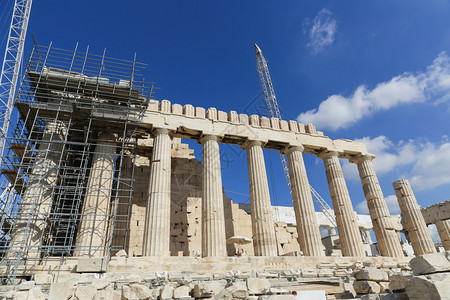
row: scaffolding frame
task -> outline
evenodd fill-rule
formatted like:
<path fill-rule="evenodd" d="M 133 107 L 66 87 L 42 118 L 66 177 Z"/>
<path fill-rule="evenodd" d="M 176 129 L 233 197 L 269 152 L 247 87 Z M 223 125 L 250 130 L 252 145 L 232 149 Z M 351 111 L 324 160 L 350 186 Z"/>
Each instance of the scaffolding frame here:
<path fill-rule="evenodd" d="M 30 278 L 38 266 L 55 257 L 60 259 L 59 268 L 53 271 L 58 275 L 63 262 L 82 247 L 88 247 L 88 252 L 101 251 L 108 260 L 113 253 L 126 248 L 134 178 L 134 162 L 139 138 L 147 135 L 140 124 L 148 105 L 153 87 L 152 82 L 145 82 L 143 74 L 146 65 L 136 62 L 136 54 L 131 61 L 106 57 L 106 48 L 101 55 L 91 54 L 88 46 L 85 51 L 78 51 L 78 43 L 73 51 L 53 47 L 51 42 L 49 46 L 40 46 L 36 44 L 30 53 L 24 76 L 16 97 L 12 135 L 8 137 L 1 174 L 10 180 L 4 188 L 0 206 L 0 250 L 4 282 L 13 282 L 18 278 Z M 108 132 L 116 137 L 115 142 L 105 148 L 108 153 L 113 153 L 113 175 L 111 186 L 100 186 L 94 189 L 86 187 L 98 169 L 94 170 L 92 162 L 96 148 L 99 132 Z M 98 218 L 102 219 L 107 229 L 107 239 L 101 244 L 83 246 L 76 243 L 77 231 L 81 219 L 97 223 Z M 100 193 L 110 193 L 107 213 L 96 214 L 93 220 L 87 219 L 92 216 L 83 214 L 83 202 L 86 197 Z"/>

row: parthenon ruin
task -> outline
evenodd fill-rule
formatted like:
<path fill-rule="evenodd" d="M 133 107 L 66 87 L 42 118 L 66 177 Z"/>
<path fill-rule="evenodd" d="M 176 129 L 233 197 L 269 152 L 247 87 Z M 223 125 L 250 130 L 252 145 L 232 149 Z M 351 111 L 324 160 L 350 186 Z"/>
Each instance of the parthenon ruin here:
<path fill-rule="evenodd" d="M 315 125 L 239 113 L 151 99 L 149 87 L 138 81 L 140 64 L 47 47 L 35 46 L 16 104 L 19 121 L 9 145 L 6 168 L 1 171 L 10 180 L 8 203 L 4 203 L 1 223 L 2 237 L 2 276 L 11 280 L 51 273 L 56 279 L 72 273 L 118 273 L 129 267 L 134 272 L 176 272 L 207 273 L 237 271 L 248 272 L 277 272 L 278 276 L 289 270 L 303 269 L 305 274 L 320 276 L 320 266 L 328 266 L 332 277 L 343 276 L 349 267 L 367 260 L 384 268 L 404 268 L 409 259 L 405 254 L 400 233 L 406 231 L 415 255 L 435 253 L 436 249 L 426 225 L 436 223 L 444 248 L 450 250 L 450 222 L 448 210 L 435 219 L 421 212 L 407 180 L 396 181 L 394 185 L 402 213 L 402 224 L 399 217 L 390 215 L 372 163 L 374 155 L 370 154 L 363 143 L 344 139 L 333 140 L 316 130 Z M 274 219 L 263 150 L 278 151 L 287 155 L 292 191 L 295 220 L 290 224 Z M 220 144 L 238 145 L 246 151 L 249 183 L 250 206 L 248 210 L 229 199 L 222 185 Z M 323 160 L 337 228 L 330 226 L 328 234 L 336 237 L 329 246 L 318 221 L 303 158 L 304 154 L 314 155 Z M 376 241 L 375 252 L 366 247 L 371 235 L 362 234 L 349 194 L 339 159 L 346 159 L 357 166 L 367 204 Z M 198 161 L 182 139 L 193 139 L 203 146 L 202 161 Z M 250 245 L 226 242 L 231 238 L 250 239 Z"/>

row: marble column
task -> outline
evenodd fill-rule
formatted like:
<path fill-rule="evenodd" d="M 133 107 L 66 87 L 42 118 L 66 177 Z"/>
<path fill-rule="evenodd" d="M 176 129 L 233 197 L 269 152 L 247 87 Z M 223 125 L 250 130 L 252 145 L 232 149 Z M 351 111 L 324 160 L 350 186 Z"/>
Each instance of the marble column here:
<path fill-rule="evenodd" d="M 338 153 L 334 151 L 324 151 L 319 156 L 324 162 L 329 189 L 333 204 L 338 231 L 342 254 L 346 256 L 364 257 L 365 253 L 357 221 L 357 217 L 352 205 L 340 163 L 339 164 Z"/>
<path fill-rule="evenodd" d="M 262 142 L 258 141 L 249 141 L 244 146 L 247 150 L 247 155 L 250 189 L 251 214 L 254 252 L 256 256 L 276 256 L 278 255 L 276 239 L 269 190 L 262 146 Z"/>
<path fill-rule="evenodd" d="M 99 133 L 91 166 L 79 224 L 77 234 L 74 253 L 74 256 L 79 256 L 98 257 L 106 255 L 107 239 L 108 235 L 110 207 L 112 188 L 114 177 L 116 153 L 116 138 L 115 134 L 106 132 Z"/>
<path fill-rule="evenodd" d="M 446 220 L 443 220 L 436 222 L 436 226 L 441 240 L 443 246 L 446 251 L 450 251 L 450 219 Z"/>
<path fill-rule="evenodd" d="M 208 257 L 227 256 L 224 208 L 221 172 L 219 143 L 220 139 L 216 136 L 208 135 L 202 138 L 199 142 L 203 145 L 203 184 L 202 213 L 202 257 Z"/>
<path fill-rule="evenodd" d="M 435 253 L 436 251 L 435 247 L 421 211 L 410 185 L 408 180 L 397 180 L 393 185 L 401 211 L 402 218 L 412 245 L 415 256 L 430 253 Z"/>
<path fill-rule="evenodd" d="M 309 183 L 302 155 L 304 148 L 303 146 L 293 146 L 285 150 L 288 160 L 291 186 L 293 197 L 293 203 L 296 219 L 298 235 L 298 239 L 301 251 L 308 256 L 324 256 L 324 247 L 321 240 L 320 230 L 318 225 Z"/>
<path fill-rule="evenodd" d="M 28 172 L 28 180 L 22 198 L 22 202 L 12 230 L 7 257 L 16 256 L 19 251 L 23 252 L 23 256 L 30 258 L 39 256 L 41 251 L 40 247 L 46 234 L 46 228 L 53 200 L 53 191 L 57 183 L 59 171 L 59 161 L 62 159 L 64 147 L 61 142 L 65 140 L 67 135 L 67 127 L 62 121 L 54 121 L 47 123 L 42 138 L 37 147 L 37 152 L 34 158 L 34 164 Z"/>
<path fill-rule="evenodd" d="M 132 153 L 125 151 L 122 157 L 120 176 L 118 179 L 118 193 L 117 206 L 114 200 L 111 204 L 112 215 L 115 207 L 115 217 L 113 227 L 114 225 L 111 247 L 111 256 L 115 255 L 118 251 L 124 249 L 128 254 L 129 240 L 129 224 L 131 208 L 130 205 L 130 197 L 132 192 L 133 182 L 133 166 L 134 162 L 132 158 Z"/>
<path fill-rule="evenodd" d="M 393 257 L 404 257 L 403 251 L 396 231 L 393 223 L 377 177 L 372 163 L 373 155 L 363 155 L 351 160 L 353 162 L 357 164 L 357 165 L 369 211 L 373 226 L 374 231 L 379 249 L 382 256 Z"/>
<path fill-rule="evenodd" d="M 149 197 L 147 207 L 144 234 L 144 241 L 143 250 L 144 256 L 170 256 L 170 230 L 171 182 L 171 145 L 172 143 L 170 133 L 168 129 L 156 129 L 153 134 L 154 136 L 154 142 L 151 162 L 149 184 Z"/>

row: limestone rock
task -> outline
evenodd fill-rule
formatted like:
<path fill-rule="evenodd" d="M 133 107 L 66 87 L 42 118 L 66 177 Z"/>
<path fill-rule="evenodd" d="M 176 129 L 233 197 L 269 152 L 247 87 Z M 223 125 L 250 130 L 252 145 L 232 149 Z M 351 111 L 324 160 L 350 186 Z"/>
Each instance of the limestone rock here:
<path fill-rule="evenodd" d="M 305 278 L 313 278 L 317 277 L 317 269 L 305 269 L 303 270 L 302 271 L 302 277 Z"/>
<path fill-rule="evenodd" d="M 380 300 L 409 300 L 408 295 L 405 293 L 390 293 L 388 294 L 380 294 L 379 297 Z"/>
<path fill-rule="evenodd" d="M 52 274 L 38 273 L 34 275 L 34 280 L 36 285 L 44 285 L 51 284 L 53 280 L 53 276 Z"/>
<path fill-rule="evenodd" d="M 18 290 L 21 291 L 27 291 L 34 287 L 35 286 L 35 282 L 33 281 L 26 281 L 22 282 L 18 287 Z"/>
<path fill-rule="evenodd" d="M 172 283 L 168 283 L 161 289 L 160 294 L 160 299 L 164 300 L 165 299 L 172 299 L 173 297 L 174 288 L 174 284 Z"/>
<path fill-rule="evenodd" d="M 128 256 L 125 250 L 123 249 L 122 249 L 116 253 L 115 256 L 118 257 L 128 257 Z"/>
<path fill-rule="evenodd" d="M 138 283 L 142 281 L 142 276 L 141 276 L 137 274 L 121 274 L 116 280 L 117 282 L 130 283 Z"/>
<path fill-rule="evenodd" d="M 406 292 L 410 300 L 431 300 L 450 299 L 450 273 L 439 273 L 425 276 L 420 276 L 414 277 L 406 282 Z"/>
<path fill-rule="evenodd" d="M 190 291 L 190 290 L 189 286 L 185 285 L 178 287 L 173 290 L 173 298 L 177 299 L 180 298 L 189 297 Z"/>
<path fill-rule="evenodd" d="M 110 281 L 106 279 L 94 279 L 92 282 L 92 287 L 93 285 L 96 289 L 97 290 L 101 290 L 106 288 L 110 283 Z"/>
<path fill-rule="evenodd" d="M 334 275 L 334 270 L 328 269 L 330 270 L 324 269 L 322 270 L 318 270 L 318 277 L 333 277 Z"/>
<path fill-rule="evenodd" d="M 269 292 L 271 287 L 271 283 L 267 279 L 255 278 L 248 278 L 247 281 L 247 289 L 249 294 L 263 294 Z"/>
<path fill-rule="evenodd" d="M 78 260 L 77 269 L 75 270 L 79 273 L 88 272 L 100 273 L 98 272 L 106 272 L 107 262 L 108 262 L 106 257 L 80 257 Z"/>
<path fill-rule="evenodd" d="M 27 300 L 28 296 L 28 291 L 17 291 L 14 295 L 14 300 Z"/>
<path fill-rule="evenodd" d="M 390 278 L 389 289 L 392 291 L 404 291 L 405 289 L 405 282 L 413 277 L 410 275 L 403 275 L 397 274 L 390 276 Z"/>
<path fill-rule="evenodd" d="M 387 273 L 384 271 L 377 269 L 373 267 L 367 267 L 365 268 L 359 269 L 354 272 L 354 277 L 358 280 L 362 280 L 381 281 L 387 281 L 388 279 Z"/>
<path fill-rule="evenodd" d="M 270 288 L 269 294 L 275 295 L 278 294 L 290 294 L 290 291 L 285 289 L 279 288 Z"/>
<path fill-rule="evenodd" d="M 136 297 L 138 299 L 153 299 L 153 295 L 152 290 L 151 290 L 147 287 L 141 284 L 131 284 L 130 287 L 132 292 Z M 172 295 L 169 296 L 172 297 Z"/>
<path fill-rule="evenodd" d="M 371 259 L 368 259 L 363 261 L 363 265 L 366 267 L 374 267 L 376 266 L 376 262 L 375 261 Z"/>
<path fill-rule="evenodd" d="M 52 300 L 69 299 L 75 292 L 75 285 L 73 281 L 69 281 L 67 282 L 61 282 L 53 283 L 51 286 L 49 295 L 48 300 Z"/>
<path fill-rule="evenodd" d="M 227 287 L 214 297 L 216 298 L 214 299 L 248 299 L 247 287 L 245 283 L 243 282 L 236 282 L 231 285 Z"/>
<path fill-rule="evenodd" d="M 365 294 L 372 293 L 376 294 L 380 293 L 381 287 L 380 289 L 380 285 L 376 282 L 374 281 L 363 280 L 359 281 L 355 281 L 353 285 L 355 292 L 359 294 Z"/>
<path fill-rule="evenodd" d="M 36 286 L 32 288 L 31 288 L 28 293 L 28 299 L 39 300 L 44 300 L 47 298 L 45 294 L 42 292 L 41 287 Z"/>
<path fill-rule="evenodd" d="M 124 300 L 131 300 L 135 298 L 135 296 L 133 292 L 132 292 L 130 287 L 128 286 L 123 286 L 122 291 L 121 298 Z"/>
<path fill-rule="evenodd" d="M 261 300 L 289 300 L 304 299 L 308 299 L 306 298 L 297 298 L 297 296 L 291 295 L 268 295 L 266 296 L 260 296 L 256 299 Z"/>
<path fill-rule="evenodd" d="M 93 296 L 93 300 L 108 300 L 112 299 L 116 300 L 113 298 L 118 296 L 118 295 L 111 287 L 107 287 L 106 289 L 98 291 L 95 292 Z M 132 299 L 137 299 L 135 298 L 134 298 Z M 80 300 L 82 299 L 81 297 Z"/>
<path fill-rule="evenodd" d="M 390 288 L 389 287 L 389 282 L 382 281 L 380 282 L 379 283 L 381 291 L 381 293 L 387 293 L 391 292 Z"/>
<path fill-rule="evenodd" d="M 207 282 L 196 284 L 194 287 L 194 297 L 199 298 L 203 298 L 212 297 L 221 292 L 223 288 L 222 287 L 220 283 L 215 281 L 210 281 L 212 282 Z"/>
<path fill-rule="evenodd" d="M 348 283 L 344 282 L 343 285 L 344 292 L 343 290 L 343 292 L 339 294 L 338 299 L 351 299 L 355 298 L 357 293 L 355 291 L 352 283 Z"/>
<path fill-rule="evenodd" d="M 117 290 L 113 290 L 113 293 L 112 300 L 122 300 L 121 292 Z M 158 298 L 155 295 L 154 299 Z"/>
<path fill-rule="evenodd" d="M 79 286 L 76 288 L 75 295 L 78 299 L 89 300 L 87 299 L 92 299 L 94 294 L 98 291 L 97 290 L 93 285 L 89 285 L 85 286 Z"/>
<path fill-rule="evenodd" d="M 353 289 L 353 292 L 349 291 L 345 291 L 341 293 L 335 295 L 335 298 L 338 299 L 355 299 L 356 295 L 356 293 Z"/>
<path fill-rule="evenodd" d="M 413 271 L 414 275 L 418 275 L 429 274 L 439 272 L 450 271 L 450 250 L 445 252 L 441 252 L 432 254 L 426 254 L 415 257 L 410 261 L 410 265 Z"/>
<path fill-rule="evenodd" d="M 411 268 L 408 262 L 400 262 L 397 264 L 398 268 L 399 268 L 403 270 L 411 270 Z"/>

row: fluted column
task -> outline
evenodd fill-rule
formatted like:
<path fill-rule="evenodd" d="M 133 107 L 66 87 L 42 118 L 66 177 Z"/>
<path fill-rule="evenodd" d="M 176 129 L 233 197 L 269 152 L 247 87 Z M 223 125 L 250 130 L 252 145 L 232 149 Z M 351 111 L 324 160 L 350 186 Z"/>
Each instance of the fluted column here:
<path fill-rule="evenodd" d="M 250 141 L 243 147 L 247 149 L 248 168 L 250 185 L 251 214 L 254 252 L 256 256 L 278 256 L 277 245 L 274 227 L 268 182 L 267 177 L 262 146 L 262 142 L 258 141 Z"/>
<path fill-rule="evenodd" d="M 372 163 L 373 155 L 363 155 L 351 160 L 353 162 L 357 164 L 357 165 L 369 211 L 373 226 L 374 231 L 379 249 L 382 256 L 393 257 L 404 257 L 399 238 L 392 220 L 378 180 Z"/>
<path fill-rule="evenodd" d="M 450 251 L 450 219 L 446 220 L 444 220 L 436 222 L 436 226 L 441 240 L 443 246 L 446 251 Z"/>
<path fill-rule="evenodd" d="M 144 230 L 144 256 L 170 256 L 170 199 L 171 159 L 171 137 L 168 129 L 156 129 L 154 132 L 154 143 L 151 163 L 149 185 L 149 197 L 147 205 L 145 229 Z"/>
<path fill-rule="evenodd" d="M 415 256 L 429 253 L 435 253 L 436 251 L 435 247 L 421 211 L 413 192 L 408 180 L 404 179 L 405 180 L 399 180 L 393 183 L 393 185 L 401 211 L 402 218 L 409 236 Z"/>
<path fill-rule="evenodd" d="M 361 235 L 358 227 L 357 218 L 352 205 L 342 170 L 338 157 L 338 153 L 334 151 L 327 151 L 320 154 L 319 157 L 323 159 L 325 167 L 328 184 L 335 214 L 341 248 L 342 252 L 344 256 L 354 256 L 361 257 L 365 256 Z"/>
<path fill-rule="evenodd" d="M 47 223 L 53 200 L 53 190 L 56 186 L 59 172 L 59 162 L 62 157 L 63 145 L 61 142 L 66 139 L 67 131 L 67 127 L 62 121 L 54 121 L 47 124 L 36 154 L 32 168 L 29 172 L 28 179 L 25 190 L 22 196 L 22 202 L 11 233 L 11 238 L 7 255 L 9 257 L 15 256 L 19 251 L 23 252 L 23 256 L 30 258 L 39 256 L 40 248 L 42 244 L 42 240 L 45 235 Z"/>
<path fill-rule="evenodd" d="M 321 241 L 320 229 L 318 225 L 309 183 L 302 155 L 304 148 L 303 146 L 293 146 L 288 148 L 285 152 L 288 158 L 290 178 L 291 185 L 293 196 L 293 203 L 296 219 L 298 235 L 298 239 L 301 249 L 306 256 L 324 256 L 324 247 Z"/>
<path fill-rule="evenodd" d="M 116 208 L 115 214 L 114 227 L 111 248 L 111 255 L 115 255 L 119 250 L 123 249 L 128 253 L 129 241 L 129 226 L 130 212 L 131 208 L 129 207 L 130 203 L 130 195 L 133 184 L 132 180 L 133 178 L 133 165 L 132 154 L 128 152 L 125 152 L 122 157 L 120 177 L 118 180 L 118 194 L 117 205 L 113 201 L 111 204 L 111 212 Z"/>
<path fill-rule="evenodd" d="M 104 256 L 107 243 L 107 238 L 109 217 L 109 213 L 114 175 L 116 152 L 116 137 L 113 133 L 103 132 L 99 134 L 93 158 L 82 209 L 80 222 L 78 228 L 74 256 Z"/>
<path fill-rule="evenodd" d="M 226 243 L 225 221 L 221 172 L 220 159 L 219 140 L 218 136 L 208 135 L 199 140 L 203 145 L 203 187 L 202 210 L 202 257 L 227 256 Z"/>

